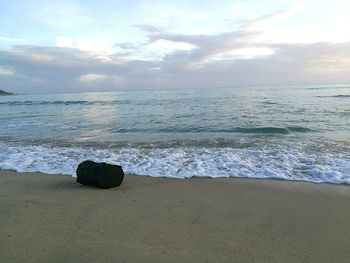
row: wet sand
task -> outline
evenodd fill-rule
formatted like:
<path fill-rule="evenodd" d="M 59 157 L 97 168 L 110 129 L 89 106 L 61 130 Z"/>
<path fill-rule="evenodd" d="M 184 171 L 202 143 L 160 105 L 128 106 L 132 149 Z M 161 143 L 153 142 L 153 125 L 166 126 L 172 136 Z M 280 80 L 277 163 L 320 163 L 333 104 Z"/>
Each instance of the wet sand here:
<path fill-rule="evenodd" d="M 121 187 L 107 190 L 102 190 L 76 184 L 74 178 L 57 175 L 46 175 L 38 173 L 17 173 L 10 171 L 0 171 L 0 248 L 1 262 L 269 262 L 348 262 L 350 258 L 350 186 L 279 181 L 274 180 L 226 179 L 199 179 L 178 180 L 132 176 L 127 176 Z"/>

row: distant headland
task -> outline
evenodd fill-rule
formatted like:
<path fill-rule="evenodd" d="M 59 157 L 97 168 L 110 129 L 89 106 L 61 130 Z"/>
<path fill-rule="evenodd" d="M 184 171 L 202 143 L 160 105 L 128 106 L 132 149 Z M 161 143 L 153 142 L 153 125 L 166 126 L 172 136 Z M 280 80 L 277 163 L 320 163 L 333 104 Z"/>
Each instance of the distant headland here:
<path fill-rule="evenodd" d="M 0 89 L 0 96 L 3 95 L 16 95 L 14 93 L 8 92 L 5 91 Z"/>

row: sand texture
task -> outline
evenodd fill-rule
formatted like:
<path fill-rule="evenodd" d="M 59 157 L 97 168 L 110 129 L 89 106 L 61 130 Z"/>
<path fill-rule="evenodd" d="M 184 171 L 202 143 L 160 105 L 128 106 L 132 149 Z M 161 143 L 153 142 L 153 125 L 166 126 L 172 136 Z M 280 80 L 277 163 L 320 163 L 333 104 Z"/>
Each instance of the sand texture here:
<path fill-rule="evenodd" d="M 229 179 L 199 179 L 177 180 L 131 176 L 127 176 L 121 187 L 108 190 L 102 190 L 76 184 L 74 178 L 56 175 L 52 176 L 36 173 L 17 173 L 9 171 L 0 171 L 0 262 L 204 262 L 291 262 L 295 263 L 306 262 L 350 262 L 350 186 L 346 186 L 267 180 Z"/>

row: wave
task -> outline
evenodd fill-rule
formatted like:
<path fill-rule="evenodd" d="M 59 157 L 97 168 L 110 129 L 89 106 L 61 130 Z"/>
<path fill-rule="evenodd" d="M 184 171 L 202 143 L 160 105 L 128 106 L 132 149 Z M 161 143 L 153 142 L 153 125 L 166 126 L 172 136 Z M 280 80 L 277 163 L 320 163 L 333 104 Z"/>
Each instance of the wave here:
<path fill-rule="evenodd" d="M 178 103 L 182 103 L 185 101 L 189 101 L 192 99 L 184 99 L 180 100 L 174 99 L 168 99 L 160 101 L 156 99 L 144 100 L 139 100 L 119 99 L 117 100 L 67 100 L 45 101 L 28 100 L 22 101 L 6 101 L 0 102 L 0 105 L 17 106 L 27 106 L 50 105 L 82 105 L 86 106 L 95 105 L 109 106 L 118 105 L 124 105 L 131 104 L 139 106 L 165 105 L 170 104 L 172 105 Z"/>
<path fill-rule="evenodd" d="M 350 98 L 350 95 L 346 94 L 338 94 L 340 95 L 325 96 L 318 96 L 316 97 L 323 98 Z"/>
<path fill-rule="evenodd" d="M 297 132 L 304 133 L 311 132 L 315 132 L 315 130 L 309 128 L 297 126 L 287 126 L 289 127 L 285 128 L 291 132 Z"/>
<path fill-rule="evenodd" d="M 28 101 L 12 101 L 0 102 L 0 105 L 19 106 L 27 106 L 48 105 L 123 105 L 131 103 L 129 100 L 122 100 L 102 101 L 89 101 L 85 100 L 65 101 L 32 101 L 26 100 Z"/>
<path fill-rule="evenodd" d="M 280 103 L 269 101 L 262 101 L 261 104 L 268 105 L 279 105 Z"/>
<path fill-rule="evenodd" d="M 9 169 L 21 172 L 42 172 L 50 174 L 62 174 L 75 176 L 75 169 L 80 162 L 87 159 L 112 163 L 122 165 L 124 170 L 127 174 L 145 175 L 155 177 L 167 177 L 180 179 L 194 177 L 214 177 L 270 178 L 288 180 L 306 181 L 320 183 L 350 184 L 350 155 L 317 151 L 310 152 L 308 146 L 300 144 L 284 145 L 270 145 L 239 148 L 178 147 L 172 148 L 135 148 L 125 147 L 109 149 L 101 149 L 90 147 L 55 147 L 47 145 L 35 146 L 6 145 L 5 143 L 0 143 L 0 169 Z"/>
<path fill-rule="evenodd" d="M 302 133 L 307 132 L 312 132 L 313 130 L 308 128 L 295 126 L 291 126 L 289 127 L 284 128 L 274 127 L 267 127 L 247 128 L 237 128 L 233 130 L 234 132 L 247 133 L 260 134 L 258 133 L 265 134 L 288 134 L 291 132 L 298 132 Z"/>
<path fill-rule="evenodd" d="M 349 86 L 338 86 L 340 87 L 334 86 L 328 86 L 324 87 L 323 86 L 319 87 L 314 87 L 304 88 L 307 90 L 318 90 L 333 89 L 346 89 L 350 88 Z"/>
<path fill-rule="evenodd" d="M 154 127 L 141 129 L 137 128 L 133 128 L 129 129 L 125 128 L 117 128 L 113 129 L 114 132 L 119 133 L 153 133 L 157 132 L 162 133 L 199 133 L 204 132 L 233 133 L 256 134 L 280 134 L 301 133 L 314 132 L 314 130 L 304 127 L 295 126 L 291 126 L 283 128 L 277 127 L 263 127 L 241 128 L 242 127 L 234 128 L 226 128 L 222 129 L 214 127 L 183 127 L 179 128 L 178 126 L 171 126 L 167 127 L 155 129 Z"/>

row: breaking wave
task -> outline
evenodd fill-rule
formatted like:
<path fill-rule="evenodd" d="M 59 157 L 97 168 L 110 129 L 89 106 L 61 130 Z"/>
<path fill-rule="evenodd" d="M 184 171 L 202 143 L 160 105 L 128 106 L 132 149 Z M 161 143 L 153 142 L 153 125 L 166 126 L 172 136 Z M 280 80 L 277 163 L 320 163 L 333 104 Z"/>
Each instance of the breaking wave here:
<path fill-rule="evenodd" d="M 329 153 L 309 152 L 303 144 L 292 145 L 257 146 L 242 148 L 175 147 L 169 148 L 132 148 L 128 147 L 104 149 L 98 149 L 91 147 L 63 147 L 44 145 L 38 146 L 28 145 L 30 146 L 8 145 L 0 143 L 0 169 L 9 169 L 21 172 L 42 172 L 50 174 L 62 174 L 75 176 L 75 169 L 80 162 L 87 159 L 98 161 L 103 161 L 122 165 L 124 170 L 128 174 L 145 175 L 155 177 L 167 177 L 180 179 L 194 177 L 213 177 L 270 178 L 288 180 L 305 181 L 318 183 L 322 182 L 340 184 L 350 184 L 350 156 L 338 153 Z"/>

